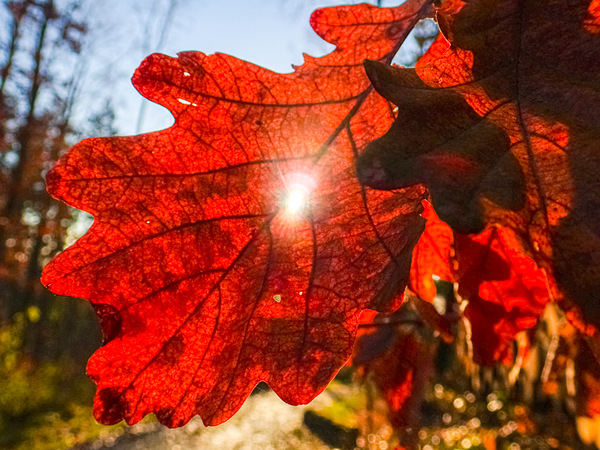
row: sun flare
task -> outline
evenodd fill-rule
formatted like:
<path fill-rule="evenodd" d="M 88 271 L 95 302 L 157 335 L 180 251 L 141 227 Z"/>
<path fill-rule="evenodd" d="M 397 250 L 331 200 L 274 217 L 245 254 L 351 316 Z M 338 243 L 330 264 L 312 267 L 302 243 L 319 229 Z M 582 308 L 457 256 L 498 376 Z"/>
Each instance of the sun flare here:
<path fill-rule="evenodd" d="M 296 214 L 303 210 L 307 203 L 307 195 L 303 190 L 297 189 L 289 192 L 285 204 L 286 211 L 290 214 Z"/>
<path fill-rule="evenodd" d="M 291 216 L 295 216 L 305 211 L 309 203 L 311 193 L 316 186 L 314 179 L 308 175 L 301 173 L 294 173 L 286 176 L 286 189 L 283 206 L 286 213 Z"/>

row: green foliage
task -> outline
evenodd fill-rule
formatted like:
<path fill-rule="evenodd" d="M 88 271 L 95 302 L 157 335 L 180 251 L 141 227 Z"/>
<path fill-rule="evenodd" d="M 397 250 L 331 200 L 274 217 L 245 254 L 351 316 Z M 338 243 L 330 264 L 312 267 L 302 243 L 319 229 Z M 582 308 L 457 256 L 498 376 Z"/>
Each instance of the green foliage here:
<path fill-rule="evenodd" d="M 93 417 L 91 405 L 94 392 L 93 384 L 82 372 L 80 365 L 68 358 L 52 362 L 38 363 L 24 351 L 23 347 L 29 327 L 40 319 L 40 310 L 30 306 L 25 312 L 15 314 L 11 323 L 0 329 L 0 448 L 53 450 L 70 448 L 74 445 L 96 438 L 105 427 L 96 423 Z"/>

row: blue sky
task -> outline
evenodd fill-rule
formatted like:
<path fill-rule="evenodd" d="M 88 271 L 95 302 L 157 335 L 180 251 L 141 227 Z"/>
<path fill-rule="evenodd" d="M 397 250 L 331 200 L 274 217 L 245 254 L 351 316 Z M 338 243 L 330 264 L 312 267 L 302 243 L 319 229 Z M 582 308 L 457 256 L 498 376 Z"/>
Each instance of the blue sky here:
<path fill-rule="evenodd" d="M 84 126 L 89 118 L 101 109 L 109 97 L 116 114 L 116 127 L 120 135 L 137 134 L 141 103 L 146 102 L 143 125 L 138 131 L 147 132 L 169 127 L 173 119 L 168 111 L 142 98 L 132 86 L 130 79 L 140 62 L 149 54 L 158 51 L 174 56 L 180 51 L 197 50 L 208 54 L 216 52 L 226 53 L 279 72 L 290 72 L 293 64 L 302 64 L 304 52 L 317 57 L 327 53 L 334 47 L 316 35 L 309 25 L 310 14 L 317 8 L 365 1 L 375 5 L 378 0 L 80 0 L 81 8 L 74 14 L 88 25 L 87 43 L 83 52 L 85 65 L 82 71 L 85 75 L 79 88 L 79 98 L 74 109 L 72 121 L 77 128 Z M 61 72 L 64 79 L 69 79 L 78 68 L 67 62 L 58 61 L 52 70 Z M 174 5 L 169 27 L 161 45 L 159 40 L 170 5 Z M 398 6 L 404 0 L 382 0 L 382 7 Z M 75 0 L 54 0 L 63 11 Z M 0 23 L 7 23 L 7 8 L 0 8 Z M 8 29 L 0 26 L 0 40 L 6 42 Z"/>
<path fill-rule="evenodd" d="M 312 11 L 319 7 L 359 2 L 355 1 L 309 0 L 173 0 L 176 7 L 162 46 L 157 48 L 160 32 L 163 26 L 165 15 L 171 0 L 106 0 L 91 3 L 89 12 L 94 21 L 94 34 L 92 42 L 94 58 L 90 63 L 95 73 L 83 89 L 90 100 L 100 98 L 99 91 L 104 91 L 108 87 L 114 99 L 113 103 L 116 109 L 119 134 L 135 134 L 141 97 L 130 84 L 130 76 L 146 54 L 158 51 L 171 55 L 187 50 L 197 50 L 206 53 L 222 52 L 230 54 L 279 72 L 291 71 L 291 64 L 302 64 L 302 52 L 317 56 L 329 52 L 333 47 L 318 37 L 310 27 L 309 20 Z M 163 108 L 148 102 L 141 131 L 151 131 L 167 127 L 173 122 L 170 114 Z M 383 6 L 397 6 L 403 0 L 383 1 Z"/>

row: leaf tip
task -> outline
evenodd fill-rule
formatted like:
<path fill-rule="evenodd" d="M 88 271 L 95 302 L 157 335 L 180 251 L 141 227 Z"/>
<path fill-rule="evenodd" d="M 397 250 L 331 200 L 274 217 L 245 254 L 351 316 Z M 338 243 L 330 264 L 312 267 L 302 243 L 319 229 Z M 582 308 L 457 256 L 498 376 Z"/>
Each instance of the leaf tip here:
<path fill-rule="evenodd" d="M 126 401 L 121 390 L 115 387 L 111 387 L 98 390 L 94 402 L 94 416 L 98 422 L 107 425 L 114 425 L 125 419 L 124 411 L 126 410 Z"/>

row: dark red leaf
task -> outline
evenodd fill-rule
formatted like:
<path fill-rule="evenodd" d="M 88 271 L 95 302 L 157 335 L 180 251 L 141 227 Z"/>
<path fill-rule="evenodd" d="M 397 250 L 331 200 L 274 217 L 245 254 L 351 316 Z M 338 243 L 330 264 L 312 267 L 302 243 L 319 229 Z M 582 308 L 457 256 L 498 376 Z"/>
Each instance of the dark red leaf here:
<path fill-rule="evenodd" d="M 390 421 L 395 428 L 399 429 L 418 425 L 420 421 L 422 404 L 426 386 L 432 377 L 434 369 L 434 359 L 436 347 L 432 342 L 427 342 L 415 332 L 407 332 L 398 331 L 398 327 L 390 326 L 388 331 L 392 333 L 393 338 L 388 338 L 383 353 L 376 358 L 364 363 L 361 371 L 365 377 L 369 376 L 375 383 L 388 405 Z M 388 334 L 381 326 L 376 333 L 380 334 Z M 364 335 L 360 340 L 364 340 Z"/>
<path fill-rule="evenodd" d="M 91 231 L 46 267 L 42 281 L 55 293 L 86 298 L 96 307 L 108 342 L 89 360 L 88 373 L 98 385 L 94 414 L 102 423 L 136 422 L 152 411 L 167 426 L 181 426 L 197 413 L 210 426 L 232 417 L 258 382 L 265 380 L 282 399 L 291 404 L 307 403 L 322 391 L 350 355 L 361 309 L 394 310 L 399 306 L 410 268 L 411 251 L 424 227 L 419 212 L 423 189 L 417 188 L 395 193 L 367 192 L 357 181 L 354 170 L 356 154 L 390 127 L 394 116 L 388 103 L 372 91 L 361 64 L 365 58 L 389 62 L 413 25 L 430 10 L 424 0 L 410 0 L 398 8 L 380 9 L 365 4 L 317 10 L 310 21 L 318 34 L 338 47 L 324 58 L 305 57 L 305 63 L 290 74 L 278 74 L 223 54 L 180 53 L 178 59 L 158 54 L 148 57 L 134 74 L 133 83 L 143 96 L 170 109 L 176 122 L 167 130 L 138 136 L 85 140 L 69 151 L 48 176 L 48 190 L 56 197 L 95 216 Z M 289 205 L 289 197 L 307 201 Z"/>
<path fill-rule="evenodd" d="M 577 303 L 589 323 L 600 325 L 600 310 L 597 297 L 600 286 L 600 157 L 597 144 L 600 136 L 600 0 L 502 0 L 446 0 L 437 13 L 440 27 L 448 41 L 441 37 L 414 70 L 387 67 L 376 63 L 366 65 L 376 90 L 399 107 L 398 118 L 387 134 L 370 145 L 359 160 L 359 178 L 370 186 L 389 189 L 424 183 L 429 187 L 434 207 L 441 218 L 459 232 L 481 232 L 487 224 L 496 223 L 514 231 L 530 255 L 558 281 L 560 288 Z"/>
<path fill-rule="evenodd" d="M 360 317 L 360 322 L 352 357 L 347 363 L 355 367 L 362 367 L 371 363 L 386 354 L 393 345 L 396 340 L 395 321 L 397 317 L 397 313 L 385 314 L 380 314 L 369 310 L 363 312 Z"/>

